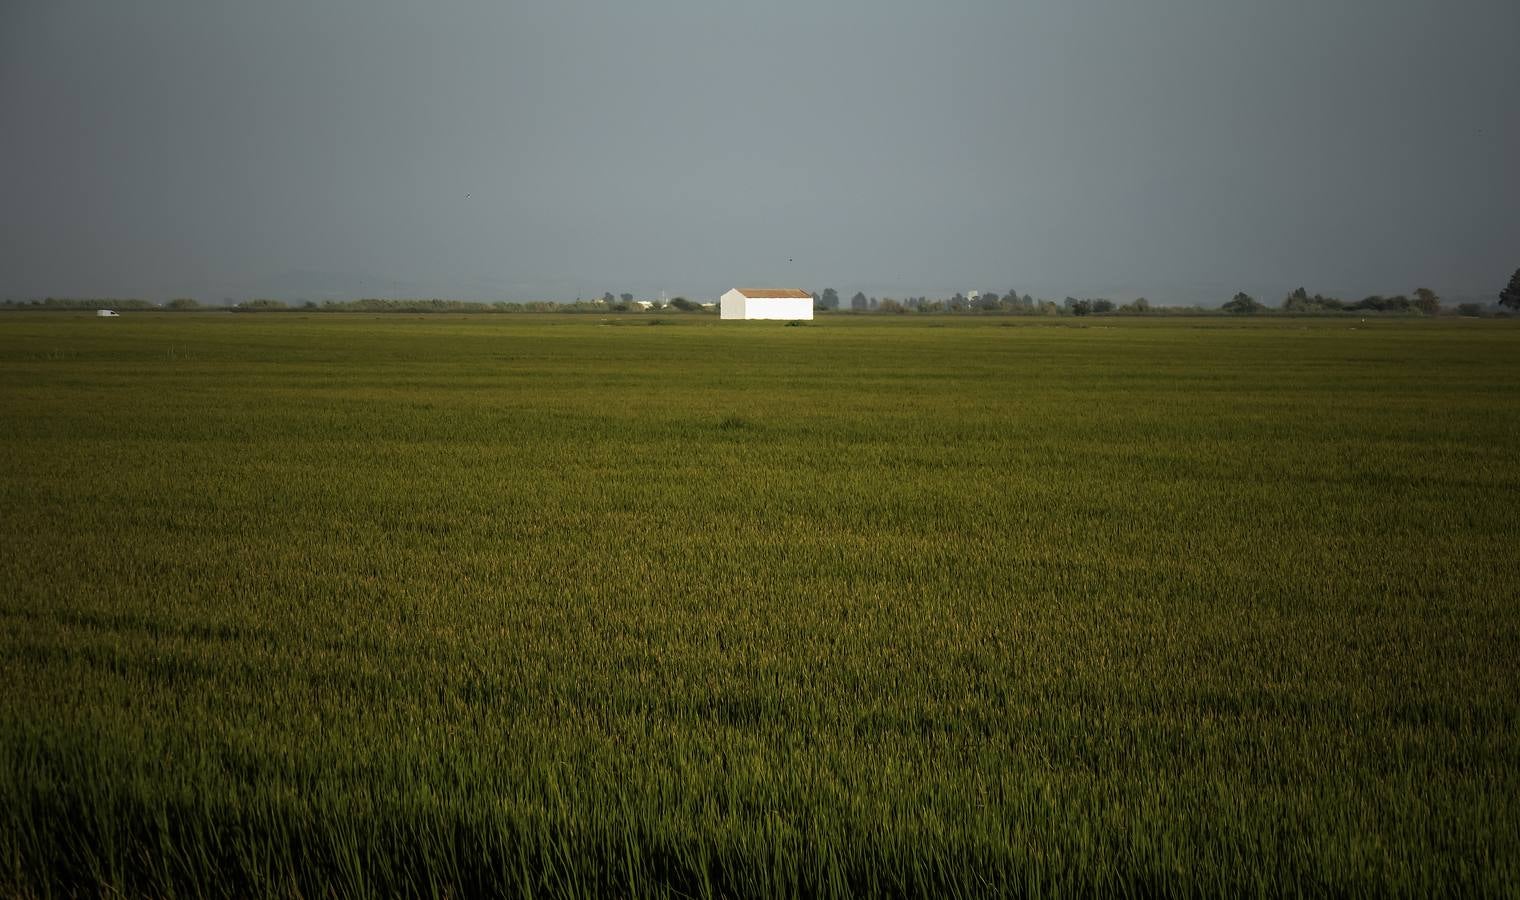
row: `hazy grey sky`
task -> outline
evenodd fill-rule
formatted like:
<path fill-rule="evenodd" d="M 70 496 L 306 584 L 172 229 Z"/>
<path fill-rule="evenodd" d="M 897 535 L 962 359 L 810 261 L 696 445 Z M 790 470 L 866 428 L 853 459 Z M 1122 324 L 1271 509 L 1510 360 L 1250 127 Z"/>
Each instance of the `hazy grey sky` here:
<path fill-rule="evenodd" d="M 732 285 L 780 285 L 899 296 L 973 289 L 1219 302 L 1240 288 L 1269 295 L 1297 286 L 1351 296 L 1429 286 L 1449 294 L 1498 290 L 1520 263 L 1520 6 L 1516 0 L 1042 0 L 991 2 L 387 2 L 344 0 L 289 2 L 0 0 L 0 296 L 292 297 L 441 296 L 477 299 L 571 299 L 608 290 L 712 296 Z"/>

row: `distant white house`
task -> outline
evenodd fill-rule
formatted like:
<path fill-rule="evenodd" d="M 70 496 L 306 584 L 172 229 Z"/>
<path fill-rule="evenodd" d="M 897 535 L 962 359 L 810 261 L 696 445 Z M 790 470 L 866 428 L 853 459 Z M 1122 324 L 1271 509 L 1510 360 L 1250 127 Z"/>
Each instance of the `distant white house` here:
<path fill-rule="evenodd" d="M 809 320 L 813 318 L 813 299 L 810 293 L 796 289 L 743 289 L 735 288 L 720 296 L 720 319 L 764 319 Z"/>
<path fill-rule="evenodd" d="M 96 317 L 117 317 L 118 313 L 113 310 L 107 309 L 100 309 L 96 311 Z"/>

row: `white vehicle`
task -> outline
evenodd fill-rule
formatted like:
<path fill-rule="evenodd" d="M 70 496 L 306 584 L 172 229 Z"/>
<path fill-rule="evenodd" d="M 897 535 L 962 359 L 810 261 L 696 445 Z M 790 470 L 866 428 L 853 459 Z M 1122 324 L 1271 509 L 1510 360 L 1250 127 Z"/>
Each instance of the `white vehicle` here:
<path fill-rule="evenodd" d="M 119 314 L 113 310 L 107 309 L 101 309 L 96 311 L 96 317 L 118 317 Z"/>

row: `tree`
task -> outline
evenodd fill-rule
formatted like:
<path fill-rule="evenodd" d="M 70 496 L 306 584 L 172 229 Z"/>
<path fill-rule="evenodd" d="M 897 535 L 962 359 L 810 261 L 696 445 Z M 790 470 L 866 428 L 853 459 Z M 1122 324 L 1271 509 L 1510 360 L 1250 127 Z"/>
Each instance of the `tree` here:
<path fill-rule="evenodd" d="M 605 292 L 600 301 L 608 305 L 612 305 L 615 301 L 614 295 L 610 292 Z"/>
<path fill-rule="evenodd" d="M 1346 303 L 1336 298 L 1323 296 L 1317 293 L 1310 297 L 1304 288 L 1300 287 L 1288 295 L 1282 302 L 1281 307 L 1283 311 L 1297 313 L 1335 311 L 1340 311 L 1346 309 Z"/>
<path fill-rule="evenodd" d="M 1222 305 L 1221 310 L 1233 314 L 1258 314 L 1267 308 L 1245 292 L 1238 292 L 1230 301 Z"/>
<path fill-rule="evenodd" d="M 1002 300 L 1002 307 L 1006 310 L 1014 312 L 1025 312 L 1032 311 L 1033 307 L 1032 299 L 1027 297 L 1021 297 L 1019 293 L 1015 290 L 1009 290 Z"/>
<path fill-rule="evenodd" d="M 698 308 L 696 304 L 694 304 L 685 297 L 677 296 L 671 300 L 669 305 L 673 308 L 680 311 L 685 312 L 691 311 Z"/>
<path fill-rule="evenodd" d="M 1440 298 L 1428 288 L 1421 287 L 1414 290 L 1413 304 L 1425 315 L 1437 315 L 1440 310 Z"/>
<path fill-rule="evenodd" d="M 1392 297 L 1384 297 L 1380 295 L 1372 295 L 1345 308 L 1352 311 L 1396 312 L 1409 312 L 1416 308 L 1409 298 L 1399 295 Z"/>
<path fill-rule="evenodd" d="M 1520 269 L 1517 269 L 1510 279 L 1506 288 L 1500 292 L 1499 297 L 1500 305 L 1512 310 L 1520 311 Z"/>
<path fill-rule="evenodd" d="M 634 295 L 630 293 L 621 293 L 620 299 L 624 305 L 633 304 Z"/>
<path fill-rule="evenodd" d="M 825 288 L 818 303 L 822 308 L 831 310 L 838 309 L 840 301 L 837 291 L 833 288 Z"/>
<path fill-rule="evenodd" d="M 866 295 L 862 292 L 858 291 L 851 299 L 851 309 L 857 311 L 865 311 L 868 307 L 868 301 Z"/>
<path fill-rule="evenodd" d="M 193 310 L 201 308 L 199 302 L 192 298 L 176 298 L 168 301 L 167 308 L 171 310 Z"/>
<path fill-rule="evenodd" d="M 1109 313 L 1114 311 L 1115 305 L 1112 301 L 1105 299 L 1095 299 L 1091 301 L 1091 308 L 1093 313 Z"/>

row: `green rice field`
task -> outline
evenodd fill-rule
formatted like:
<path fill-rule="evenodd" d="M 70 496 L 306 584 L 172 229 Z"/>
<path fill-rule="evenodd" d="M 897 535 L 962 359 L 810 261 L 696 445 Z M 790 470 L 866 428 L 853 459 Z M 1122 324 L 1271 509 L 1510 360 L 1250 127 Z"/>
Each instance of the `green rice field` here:
<path fill-rule="evenodd" d="M 119 319 L 19 311 L 0 315 L 0 890 L 6 896 L 556 897 L 1517 895 L 1520 850 L 1520 322 L 1446 320 L 823 317 L 803 327 L 688 317 L 125 314 Z"/>

